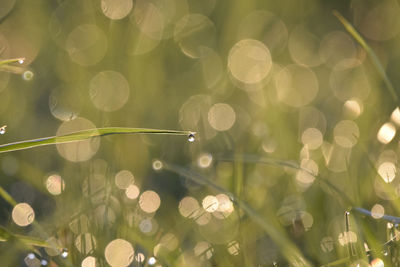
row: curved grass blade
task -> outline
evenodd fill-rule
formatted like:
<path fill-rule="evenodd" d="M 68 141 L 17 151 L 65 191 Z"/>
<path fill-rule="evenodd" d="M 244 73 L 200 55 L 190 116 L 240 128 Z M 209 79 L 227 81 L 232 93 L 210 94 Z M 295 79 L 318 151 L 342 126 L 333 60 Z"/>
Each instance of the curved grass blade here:
<path fill-rule="evenodd" d="M 16 240 L 27 246 L 31 246 L 47 248 L 59 249 L 63 249 L 64 248 L 60 246 L 55 244 L 50 244 L 47 242 L 38 238 L 34 237 L 21 235 L 13 234 L 3 227 L 0 226 L 0 242 L 6 242 L 12 240 Z"/>
<path fill-rule="evenodd" d="M 333 13 L 343 25 L 345 28 L 353 37 L 365 50 L 371 59 L 372 63 L 373 63 L 384 82 L 390 93 L 397 104 L 398 106 L 399 104 L 399 98 L 396 92 L 385 71 L 377 56 L 373 50 L 366 42 L 363 38 L 356 30 L 338 11 L 334 10 Z"/>
<path fill-rule="evenodd" d="M 312 266 L 304 257 L 300 251 L 289 239 L 286 235 L 284 231 L 277 226 L 273 225 L 269 222 L 262 216 L 245 202 L 236 196 L 231 192 L 221 187 L 205 177 L 198 173 L 193 171 L 176 165 L 170 164 L 163 162 L 163 168 L 167 170 L 180 175 L 198 184 L 202 185 L 206 185 L 216 190 L 229 196 L 233 202 L 247 214 L 251 220 L 257 224 L 269 235 L 276 245 L 280 248 L 282 253 L 289 262 L 296 263 L 295 266 Z"/>
<path fill-rule="evenodd" d="M 74 142 L 83 141 L 94 137 L 98 137 L 115 134 L 155 134 L 178 135 L 186 135 L 195 134 L 194 132 L 186 131 L 166 130 L 139 128 L 112 127 L 107 127 L 105 128 L 98 128 L 79 131 L 59 136 L 45 137 L 31 140 L 27 140 L 16 142 L 0 145 L 0 153 L 2 153 L 32 148 L 41 146 Z"/>

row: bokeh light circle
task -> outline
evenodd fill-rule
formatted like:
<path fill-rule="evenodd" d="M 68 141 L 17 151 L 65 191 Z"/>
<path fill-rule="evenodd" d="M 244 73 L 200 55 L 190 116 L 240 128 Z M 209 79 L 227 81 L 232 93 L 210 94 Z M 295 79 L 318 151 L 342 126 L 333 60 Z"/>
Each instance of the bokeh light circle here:
<path fill-rule="evenodd" d="M 115 239 L 108 244 L 105 249 L 105 256 L 107 263 L 114 267 L 125 267 L 127 266 L 133 261 L 134 257 L 134 250 L 132 246 L 128 241 L 121 239 Z"/>
<path fill-rule="evenodd" d="M 129 84 L 123 75 L 118 72 L 112 71 L 102 71 L 93 77 L 90 82 L 89 89 L 90 97 L 93 104 L 99 109 L 105 111 L 114 111 L 119 109 L 123 107 L 129 98 L 130 92 Z"/>
<path fill-rule="evenodd" d="M 251 39 L 244 39 L 235 44 L 230 51 L 228 57 L 228 68 L 233 77 L 238 80 L 244 83 L 251 84 L 261 82 L 265 78 L 266 78 L 270 71 L 272 66 L 272 60 L 269 49 L 261 42 L 257 40 Z"/>

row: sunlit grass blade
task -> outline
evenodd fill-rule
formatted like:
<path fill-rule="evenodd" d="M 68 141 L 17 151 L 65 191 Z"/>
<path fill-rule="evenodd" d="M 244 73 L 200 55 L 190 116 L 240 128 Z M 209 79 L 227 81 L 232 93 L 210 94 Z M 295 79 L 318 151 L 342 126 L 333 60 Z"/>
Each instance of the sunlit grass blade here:
<path fill-rule="evenodd" d="M 0 62 L 0 66 L 6 65 L 7 64 L 19 62 L 17 63 L 23 63 L 25 59 L 26 58 L 20 57 L 22 58 L 16 58 L 1 60 Z"/>
<path fill-rule="evenodd" d="M 41 146 L 59 144 L 82 141 L 92 138 L 115 134 L 154 134 L 177 135 L 186 135 L 195 134 L 194 132 L 186 131 L 166 130 L 139 128 L 110 127 L 104 128 L 98 128 L 79 131 L 71 133 L 65 135 L 48 137 L 40 138 L 31 140 L 27 140 L 16 142 L 0 145 L 0 153 L 15 151 L 19 150 L 28 149 Z"/>
<path fill-rule="evenodd" d="M 345 28 L 353 37 L 365 50 L 371 59 L 372 62 L 381 76 L 390 93 L 395 101 L 396 101 L 397 105 L 399 105 L 399 98 L 396 92 L 385 71 L 377 56 L 373 50 L 366 42 L 364 39 L 357 31 L 338 11 L 334 10 L 333 13 L 343 25 Z"/>
<path fill-rule="evenodd" d="M 194 171 L 175 165 L 163 162 L 164 169 L 175 173 L 201 185 L 206 185 L 213 189 L 225 194 L 229 196 L 234 203 L 247 214 L 252 221 L 258 225 L 265 231 L 279 248 L 286 259 L 297 266 L 312 266 L 304 257 L 300 251 L 289 239 L 284 231 L 278 225 L 274 225 L 252 208 L 245 202 L 230 192 L 198 173 Z"/>
<path fill-rule="evenodd" d="M 27 236 L 14 234 L 11 233 L 3 227 L 0 227 L 0 242 L 5 242 L 9 241 L 14 240 L 18 241 L 27 246 L 31 246 L 47 248 L 59 249 L 63 249 L 62 247 L 55 244 L 50 244 L 47 242 L 38 238 L 34 237 Z"/>

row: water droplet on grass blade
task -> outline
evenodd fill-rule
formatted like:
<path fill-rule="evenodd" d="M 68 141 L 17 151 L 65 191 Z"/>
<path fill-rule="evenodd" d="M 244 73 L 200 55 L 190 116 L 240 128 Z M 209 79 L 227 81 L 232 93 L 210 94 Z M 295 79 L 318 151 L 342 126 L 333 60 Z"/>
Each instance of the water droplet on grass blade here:
<path fill-rule="evenodd" d="M 24 58 L 23 60 L 22 58 L 18 60 L 19 65 L 20 64 L 23 64 L 24 62 Z"/>
<path fill-rule="evenodd" d="M 67 249 L 63 249 L 63 251 L 61 253 L 61 257 L 63 258 L 67 258 L 68 256 L 68 250 Z"/>
<path fill-rule="evenodd" d="M 44 259 L 42 259 L 41 262 L 41 266 L 47 266 L 48 265 L 48 261 Z"/>
<path fill-rule="evenodd" d="M 7 125 L 5 125 L 1 127 L 0 130 L 0 134 L 2 134 L 2 135 L 6 133 L 6 129 Z"/>
<path fill-rule="evenodd" d="M 195 141 L 195 137 L 193 133 L 190 133 L 188 136 L 188 141 L 190 142 L 194 142 Z"/>

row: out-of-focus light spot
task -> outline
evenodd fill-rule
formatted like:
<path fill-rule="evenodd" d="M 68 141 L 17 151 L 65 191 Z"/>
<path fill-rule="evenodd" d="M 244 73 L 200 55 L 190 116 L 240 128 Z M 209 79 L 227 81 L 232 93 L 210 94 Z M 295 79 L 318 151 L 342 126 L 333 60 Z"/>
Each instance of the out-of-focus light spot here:
<path fill-rule="evenodd" d="M 101 8 L 104 15 L 109 18 L 115 20 L 121 19 L 125 17 L 131 12 L 133 5 L 133 1 L 131 0 L 101 0 Z"/>
<path fill-rule="evenodd" d="M 87 216 L 83 214 L 82 214 L 77 218 L 73 219 L 69 224 L 69 227 L 72 232 L 77 235 L 84 233 L 89 231 L 89 220 Z"/>
<path fill-rule="evenodd" d="M 351 59 L 356 58 L 357 54 L 356 46 L 353 41 L 348 34 L 341 31 L 333 31 L 324 36 L 323 40 L 321 41 L 321 45 L 319 51 L 320 58 L 323 60 L 326 65 L 330 67 L 334 67 L 338 62 L 344 59 Z"/>
<path fill-rule="evenodd" d="M 260 82 L 265 78 L 266 78 L 270 71 L 272 66 L 272 60 L 269 49 L 261 42 L 256 40 L 250 39 L 246 39 L 240 41 L 233 46 L 229 53 L 228 58 L 228 68 L 233 77 L 243 83 L 248 84 L 252 84 Z"/>
<path fill-rule="evenodd" d="M 276 150 L 278 145 L 276 141 L 271 137 L 266 137 L 262 143 L 262 146 L 263 150 L 267 153 L 272 153 Z"/>
<path fill-rule="evenodd" d="M 310 66 L 318 66 L 321 62 L 319 55 L 314 51 L 318 51 L 320 45 L 320 41 L 315 35 L 310 32 L 303 26 L 297 26 L 291 33 L 289 38 L 288 45 L 289 51 L 292 58 L 296 63 L 300 65 Z"/>
<path fill-rule="evenodd" d="M 298 65 L 289 65 L 279 71 L 279 72 L 275 77 L 275 83 L 277 94 L 278 99 L 287 105 L 294 107 L 301 107 L 306 105 L 310 103 L 316 96 L 319 90 L 319 86 L 317 78 L 314 72 L 310 69 L 306 67 Z"/>
<path fill-rule="evenodd" d="M 211 214 L 202 209 L 200 209 L 194 214 L 193 218 L 195 219 L 196 224 L 197 224 L 201 226 L 207 225 L 211 220 Z"/>
<path fill-rule="evenodd" d="M 43 266 L 47 266 L 48 265 L 48 261 L 44 259 L 43 259 L 40 261 L 42 267 Z"/>
<path fill-rule="evenodd" d="M 303 159 L 300 164 L 301 170 L 298 170 L 296 175 L 296 179 L 299 184 L 303 187 L 307 188 L 309 186 L 314 182 L 315 178 L 318 174 L 318 170 L 319 170 L 317 163 L 311 159 Z"/>
<path fill-rule="evenodd" d="M 372 260 L 370 264 L 371 267 L 384 267 L 384 263 L 383 260 L 380 259 L 380 258 L 376 258 Z"/>
<path fill-rule="evenodd" d="M 392 113 L 391 116 L 391 121 L 395 123 L 398 126 L 400 126 L 400 110 L 398 106 Z"/>
<path fill-rule="evenodd" d="M 137 253 L 135 257 L 135 260 L 140 263 L 143 263 L 145 259 L 145 257 L 143 253 Z"/>
<path fill-rule="evenodd" d="M 322 145 L 323 141 L 323 137 L 321 131 L 315 128 L 309 128 L 305 130 L 302 135 L 301 138 L 302 143 L 307 146 L 308 149 L 313 150 L 318 148 Z"/>
<path fill-rule="evenodd" d="M 213 128 L 218 131 L 224 131 L 228 130 L 232 127 L 236 120 L 236 114 L 232 107 L 230 105 L 223 103 L 217 103 L 212 106 L 208 112 L 208 121 L 212 128 Z"/>
<path fill-rule="evenodd" d="M 134 250 L 132 246 L 128 241 L 121 239 L 115 239 L 108 244 L 105 249 L 105 256 L 107 263 L 114 267 L 124 267 L 130 265 L 133 260 L 134 256 Z"/>
<path fill-rule="evenodd" d="M 139 186 L 133 185 L 132 184 L 130 185 L 126 188 L 125 193 L 127 197 L 127 198 L 131 199 L 135 199 L 139 196 L 140 192 L 140 189 L 137 187 Z"/>
<path fill-rule="evenodd" d="M 213 249 L 211 245 L 211 244 L 208 243 L 203 241 L 201 241 L 197 243 L 194 248 L 194 252 L 195 256 L 196 256 L 203 260 L 207 260 L 211 258 L 213 255 Z"/>
<path fill-rule="evenodd" d="M 308 231 L 312 226 L 314 221 L 313 217 L 310 213 L 303 211 L 300 213 L 300 217 L 305 230 Z"/>
<path fill-rule="evenodd" d="M 229 242 L 227 246 L 227 251 L 228 249 L 229 254 L 234 255 L 238 255 L 240 250 L 240 247 L 238 242 L 236 241 L 233 241 Z"/>
<path fill-rule="evenodd" d="M 394 163 L 390 162 L 384 162 L 378 166 L 378 173 L 380 176 L 386 183 L 390 183 L 395 179 L 396 175 L 397 169 Z"/>
<path fill-rule="evenodd" d="M 68 53 L 71 60 L 80 65 L 84 66 L 88 66 L 93 65 L 97 63 L 104 57 L 107 50 L 107 38 L 103 31 L 99 27 L 95 25 L 89 24 L 85 24 L 77 27 L 70 33 L 66 41 L 65 47 Z"/>
<path fill-rule="evenodd" d="M 200 207 L 198 202 L 195 198 L 187 196 L 180 200 L 178 208 L 180 213 L 183 217 L 192 218 L 193 218 L 195 214 L 196 214 Z"/>
<path fill-rule="evenodd" d="M 134 183 L 134 177 L 133 175 L 130 171 L 126 170 L 122 170 L 115 175 L 115 182 L 116 186 L 120 189 L 126 189 L 131 185 Z"/>
<path fill-rule="evenodd" d="M 348 166 L 349 162 L 351 148 L 348 148 L 340 146 L 336 144 L 331 144 L 325 141 L 321 147 L 321 148 L 325 161 L 326 165 L 331 171 L 336 172 L 342 172 L 346 170 Z"/>
<path fill-rule="evenodd" d="M 179 243 L 179 241 L 175 235 L 171 233 L 166 233 L 160 240 L 160 244 L 170 252 L 174 250 L 178 247 Z"/>
<path fill-rule="evenodd" d="M 211 165 L 212 161 L 212 155 L 208 153 L 204 153 L 200 155 L 197 161 L 199 167 L 203 168 L 207 168 Z"/>
<path fill-rule="evenodd" d="M 62 121 L 69 121 L 77 118 L 79 114 L 82 107 L 82 101 L 81 90 L 76 86 L 59 86 L 52 91 L 49 97 L 49 106 L 51 114 L 56 118 Z"/>
<path fill-rule="evenodd" d="M 342 120 L 335 125 L 334 130 L 334 139 L 337 144 L 341 146 L 346 148 L 350 148 L 354 146 L 357 142 L 360 132 L 359 134 L 359 129 L 356 123 L 352 121 L 348 120 Z"/>
<path fill-rule="evenodd" d="M 37 258 L 36 258 L 35 254 L 31 253 L 29 253 L 24 259 L 25 264 L 29 267 L 39 267 L 41 264 L 40 260 Z"/>
<path fill-rule="evenodd" d="M 347 232 L 339 233 L 338 240 L 340 244 L 340 245 L 344 246 L 350 243 L 356 243 L 357 241 L 357 236 L 354 232 L 350 231 Z"/>
<path fill-rule="evenodd" d="M 56 256 L 60 254 L 61 253 L 61 249 L 58 248 L 61 246 L 61 242 L 57 239 L 55 237 L 51 237 L 46 240 L 46 241 L 50 246 L 51 247 L 44 248 L 46 252 L 49 256 Z"/>
<path fill-rule="evenodd" d="M 334 248 L 334 243 L 333 238 L 328 236 L 329 237 L 326 237 L 322 238 L 321 243 L 320 241 L 320 246 L 323 252 L 331 252 Z"/>
<path fill-rule="evenodd" d="M 46 181 L 46 187 L 50 194 L 54 195 L 58 195 L 62 193 L 65 189 L 65 183 L 61 176 L 57 174 L 53 174 L 48 177 Z"/>
<path fill-rule="evenodd" d="M 78 142 L 59 144 L 56 145 L 59 154 L 64 158 L 70 161 L 75 162 L 87 161 L 98 151 L 100 144 L 100 140 L 97 138 L 90 138 L 90 139 Z M 96 126 L 90 121 L 84 118 L 79 117 L 74 120 L 70 121 L 63 122 L 58 129 L 56 135 L 58 136 L 82 130 L 96 128 Z"/>
<path fill-rule="evenodd" d="M 130 91 L 129 83 L 126 79 L 121 73 L 113 71 L 102 71 L 93 77 L 90 82 L 89 89 L 90 97 L 93 104 L 100 110 L 108 112 L 117 110 L 123 107 L 129 99 Z"/>
<path fill-rule="evenodd" d="M 225 213 L 229 213 L 233 212 L 234 209 L 233 204 L 229 197 L 225 194 L 218 194 L 216 197 L 216 198 L 218 202 L 218 206 L 217 211 Z"/>
<path fill-rule="evenodd" d="M 202 202 L 202 205 L 204 209 L 205 210 L 210 213 L 211 213 L 217 210 L 218 208 L 218 199 L 214 196 L 209 195 L 205 197 Z"/>
<path fill-rule="evenodd" d="M 159 195 L 155 192 L 150 190 L 142 193 L 139 199 L 139 205 L 142 210 L 147 213 L 152 213 L 156 211 L 160 207 L 161 201 Z"/>
<path fill-rule="evenodd" d="M 163 166 L 162 162 L 159 160 L 154 160 L 152 164 L 152 168 L 157 171 L 161 170 Z"/>
<path fill-rule="evenodd" d="M 392 141 L 396 133 L 396 129 L 394 125 L 392 123 L 388 122 L 384 124 L 383 124 L 379 130 L 377 136 L 378 141 L 384 144 L 387 144 Z"/>
<path fill-rule="evenodd" d="M 343 108 L 344 113 L 350 117 L 351 119 L 355 119 L 356 118 L 362 113 L 363 109 L 362 105 L 359 101 L 355 100 L 347 100 L 344 104 Z"/>
<path fill-rule="evenodd" d="M 345 59 L 336 64 L 332 71 L 330 75 L 329 82 L 334 94 L 338 99 L 342 101 L 346 101 L 350 99 L 356 99 L 365 100 L 368 96 L 370 92 L 370 84 L 363 66 L 358 60 L 353 60 Z"/>
<path fill-rule="evenodd" d="M 153 265 L 157 262 L 155 257 L 150 257 L 148 261 L 149 266 L 150 265 Z"/>
<path fill-rule="evenodd" d="M 155 234 L 158 229 L 158 224 L 156 220 L 148 218 L 147 218 L 140 221 L 138 226 L 141 232 L 148 235 L 152 235 Z"/>
<path fill-rule="evenodd" d="M 33 79 L 34 75 L 35 74 L 31 71 L 29 70 L 24 72 L 23 72 L 22 76 L 25 81 L 29 81 Z"/>
<path fill-rule="evenodd" d="M 25 203 L 19 203 L 13 208 L 12 213 L 12 218 L 15 223 L 20 226 L 27 226 L 29 225 L 34 221 L 35 217 L 35 213 L 31 206 L 29 204 Z"/>
<path fill-rule="evenodd" d="M 193 58 L 197 58 L 201 57 L 201 47 L 205 47 L 214 48 L 216 41 L 216 28 L 213 22 L 207 17 L 200 14 L 189 14 L 182 17 L 176 24 L 174 32 L 174 38 L 175 42 L 179 45 L 183 53 L 189 57 Z"/>
<path fill-rule="evenodd" d="M 96 240 L 94 236 L 90 233 L 85 233 L 77 236 L 74 243 L 78 251 L 84 255 L 89 254 L 95 250 L 96 248 Z"/>
<path fill-rule="evenodd" d="M 131 17 L 131 21 L 135 23 L 142 33 L 154 40 L 158 40 L 162 39 L 166 21 L 163 16 L 162 11 L 154 3 L 147 1 L 141 0 L 135 1 L 135 6 Z"/>
<path fill-rule="evenodd" d="M 89 256 L 87 257 L 82 261 L 81 266 L 82 267 L 97 267 L 97 261 L 95 257 Z"/>
<path fill-rule="evenodd" d="M 383 217 L 384 213 L 384 207 L 382 205 L 376 204 L 372 207 L 371 212 L 371 216 L 376 219 L 379 219 Z"/>
<path fill-rule="evenodd" d="M 6 133 L 6 129 L 7 125 L 3 125 L 5 126 L 0 127 L 0 134 L 3 135 Z"/>

